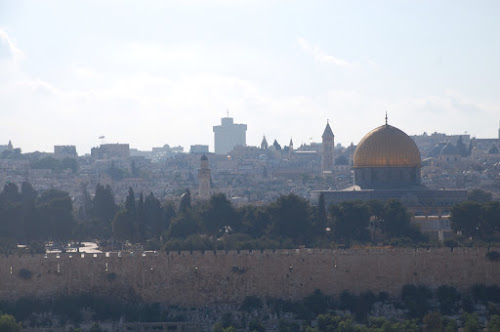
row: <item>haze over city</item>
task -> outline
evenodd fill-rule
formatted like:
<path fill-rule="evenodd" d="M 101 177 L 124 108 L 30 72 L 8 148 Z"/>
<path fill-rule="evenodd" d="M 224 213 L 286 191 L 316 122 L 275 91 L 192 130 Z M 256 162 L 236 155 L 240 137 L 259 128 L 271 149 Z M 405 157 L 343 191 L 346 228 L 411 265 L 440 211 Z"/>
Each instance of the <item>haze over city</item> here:
<path fill-rule="evenodd" d="M 292 138 L 296 145 L 318 141 L 328 118 L 338 141 L 344 145 L 358 142 L 365 133 L 384 122 L 385 111 L 389 112 L 389 121 L 410 135 L 436 131 L 452 134 L 468 133 L 477 137 L 497 137 L 500 108 L 500 67 L 497 62 L 500 57 L 500 4 L 495 1 L 319 1 L 314 3 L 294 1 L 168 1 L 87 1 L 83 2 L 51 1 L 3 1 L 0 6 L 0 144 L 6 144 L 10 140 L 24 151 L 51 151 L 56 144 L 75 144 L 79 154 L 90 153 L 90 148 L 100 144 L 98 137 L 105 136 L 108 143 L 130 143 L 131 147 L 147 150 L 153 146 L 207 144 L 213 152 L 213 127 L 228 113 L 236 122 L 248 124 L 247 145 L 259 145 L 263 135 L 284 145 Z"/>

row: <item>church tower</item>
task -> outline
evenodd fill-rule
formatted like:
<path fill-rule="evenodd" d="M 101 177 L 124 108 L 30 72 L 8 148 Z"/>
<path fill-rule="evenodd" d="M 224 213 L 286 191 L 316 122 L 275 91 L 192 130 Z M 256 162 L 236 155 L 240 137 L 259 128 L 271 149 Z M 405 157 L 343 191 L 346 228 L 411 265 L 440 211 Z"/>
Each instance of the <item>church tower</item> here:
<path fill-rule="evenodd" d="M 261 144 L 261 149 L 266 150 L 268 149 L 268 143 L 264 134 Z"/>
<path fill-rule="evenodd" d="M 328 172 L 332 172 L 333 174 L 334 168 L 334 135 L 328 121 L 327 120 L 327 124 L 323 133 L 322 138 L 321 166 L 321 170 L 323 173 Z"/>
<path fill-rule="evenodd" d="M 206 155 L 205 154 L 201 157 L 200 168 L 200 169 L 198 173 L 199 189 L 199 199 L 203 200 L 207 200 L 210 198 L 211 192 L 210 180 L 211 178 L 211 171 L 208 164 L 208 159 Z"/>

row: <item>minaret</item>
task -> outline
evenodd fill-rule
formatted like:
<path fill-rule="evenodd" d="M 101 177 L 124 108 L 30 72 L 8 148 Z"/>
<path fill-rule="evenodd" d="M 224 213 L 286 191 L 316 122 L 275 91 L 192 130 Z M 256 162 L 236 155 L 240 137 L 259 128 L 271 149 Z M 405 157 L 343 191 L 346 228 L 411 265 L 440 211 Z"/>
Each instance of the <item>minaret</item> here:
<path fill-rule="evenodd" d="M 208 164 L 208 159 L 206 155 L 204 154 L 201 158 L 200 165 L 200 169 L 198 173 L 199 189 L 199 199 L 203 200 L 207 200 L 210 198 L 211 192 L 210 180 L 211 178 L 211 171 Z"/>
<path fill-rule="evenodd" d="M 334 172 L 334 135 L 328 121 L 327 120 L 327 124 L 323 133 L 322 138 L 322 142 L 321 165 L 321 170 L 324 174 L 324 172 Z"/>

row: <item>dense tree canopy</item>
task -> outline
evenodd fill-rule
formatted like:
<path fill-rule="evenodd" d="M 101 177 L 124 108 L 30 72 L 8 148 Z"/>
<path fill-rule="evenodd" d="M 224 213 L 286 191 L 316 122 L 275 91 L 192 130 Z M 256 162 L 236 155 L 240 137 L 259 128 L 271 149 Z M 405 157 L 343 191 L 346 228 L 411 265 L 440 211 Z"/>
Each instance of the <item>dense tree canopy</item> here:
<path fill-rule="evenodd" d="M 500 237 L 500 202 L 496 201 L 489 201 L 481 203 L 479 202 L 467 201 L 456 205 L 452 208 L 450 217 L 451 221 L 451 226 L 453 230 L 461 232 L 463 235 L 484 240 L 498 240 Z"/>
<path fill-rule="evenodd" d="M 292 194 L 280 196 L 277 200 L 269 205 L 268 210 L 271 222 L 270 232 L 275 236 L 282 236 L 296 239 L 300 242 L 304 243 L 310 234 L 312 212 L 309 202 L 304 199 Z"/>
<path fill-rule="evenodd" d="M 330 206 L 330 215 L 333 221 L 333 230 L 334 238 L 340 241 L 348 242 L 354 240 L 361 241 L 365 241 L 369 239 L 369 235 L 368 228 L 370 216 L 369 209 L 367 205 L 360 202 L 343 202 L 339 204 Z"/>
<path fill-rule="evenodd" d="M 19 192 L 17 185 L 8 182 L 0 196 L 0 231 L 4 237 L 15 239 L 20 242 L 28 242 L 38 240 L 49 240 L 62 241 L 70 239 L 72 236 L 75 223 L 72 200 L 67 193 L 53 189 L 46 191 L 39 195 L 34 190 L 28 183 L 22 183 L 22 192 Z"/>
<path fill-rule="evenodd" d="M 479 189 L 474 189 L 467 192 L 467 200 L 475 202 L 481 202 L 479 203 L 487 202 L 492 200 L 492 193 Z"/>
<path fill-rule="evenodd" d="M 21 242 L 45 241 L 50 240 L 61 242 L 69 240 L 82 241 L 86 239 L 115 240 L 147 244 L 147 248 L 237 249 L 291 248 L 303 245 L 310 247 L 331 247 L 339 244 L 348 245 L 354 243 L 382 243 L 401 245 L 414 245 L 427 241 L 414 225 L 404 205 L 398 201 L 358 201 L 344 202 L 326 207 L 324 200 L 320 198 L 318 206 L 311 205 L 309 201 L 293 194 L 283 195 L 271 203 L 259 206 L 247 205 L 235 208 L 224 194 L 215 194 L 207 201 L 191 201 L 191 195 L 188 189 L 177 201 L 162 202 L 151 193 L 145 196 L 130 189 L 124 204 L 116 204 L 110 186 L 96 185 L 94 196 L 83 187 L 79 210 L 74 212 L 72 200 L 66 193 L 54 189 L 38 193 L 29 183 L 23 183 L 20 190 L 15 184 L 7 183 L 0 195 L 0 231 L 6 238 Z M 454 206 L 451 212 L 451 227 L 465 236 L 488 241 L 498 241 L 500 232 L 500 203 L 496 201 L 474 202 L 468 201 Z"/>
<path fill-rule="evenodd" d="M 224 194 L 213 194 L 207 204 L 202 210 L 201 215 L 204 228 L 210 234 L 216 236 L 223 233 L 225 231 L 224 227 L 238 228 L 239 224 L 239 216 L 229 200 L 228 200 Z"/>

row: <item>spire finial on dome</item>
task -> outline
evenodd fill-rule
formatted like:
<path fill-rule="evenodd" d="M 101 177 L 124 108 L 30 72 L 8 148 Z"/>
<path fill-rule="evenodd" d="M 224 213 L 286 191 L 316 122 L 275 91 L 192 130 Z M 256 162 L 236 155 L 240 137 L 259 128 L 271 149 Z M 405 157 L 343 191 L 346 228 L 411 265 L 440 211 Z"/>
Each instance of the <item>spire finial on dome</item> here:
<path fill-rule="evenodd" d="M 385 119 L 385 123 L 387 126 L 388 122 L 388 119 L 387 112 L 386 110 Z"/>

